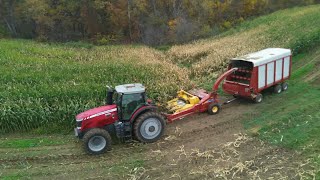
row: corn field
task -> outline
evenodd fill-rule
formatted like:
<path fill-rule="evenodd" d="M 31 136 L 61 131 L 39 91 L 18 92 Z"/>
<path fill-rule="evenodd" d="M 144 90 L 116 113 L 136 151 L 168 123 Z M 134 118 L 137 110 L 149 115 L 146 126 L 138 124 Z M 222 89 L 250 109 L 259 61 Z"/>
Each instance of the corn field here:
<path fill-rule="evenodd" d="M 74 125 L 74 116 L 78 113 L 82 111 L 96 106 L 103 105 L 105 97 L 105 86 L 110 85 L 114 86 L 120 84 L 136 82 L 140 82 L 146 85 L 149 97 L 159 102 L 166 100 L 170 95 L 174 95 L 178 88 L 190 88 L 191 82 L 188 78 L 188 70 L 184 70 L 173 64 L 165 60 L 166 57 L 152 49 L 145 47 L 125 47 L 119 46 L 97 47 L 89 49 L 83 48 L 75 48 L 37 43 L 29 41 L 19 40 L 0 40 L 1 83 L 2 83 L 0 94 L 0 128 L 1 132 L 9 132 L 29 130 L 40 131 L 41 134 L 44 129 L 49 130 L 54 132 L 62 130 L 70 130 Z"/>

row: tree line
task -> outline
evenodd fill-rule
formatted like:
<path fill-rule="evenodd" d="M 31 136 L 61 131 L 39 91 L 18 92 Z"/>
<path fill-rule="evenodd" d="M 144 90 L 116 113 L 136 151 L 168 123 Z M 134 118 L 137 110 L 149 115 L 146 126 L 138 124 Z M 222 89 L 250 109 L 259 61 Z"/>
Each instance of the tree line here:
<path fill-rule="evenodd" d="M 280 9 L 297 6 L 319 3 L 320 0 L 0 0 L 0 36 L 7 36 L 19 38 L 25 38 L 36 39 L 46 41 L 73 41 L 82 40 L 91 41 L 99 44 L 118 43 L 129 43 L 133 42 L 151 45 L 158 45 L 174 43 L 181 43 L 219 33 L 248 18 L 269 13 Z"/>

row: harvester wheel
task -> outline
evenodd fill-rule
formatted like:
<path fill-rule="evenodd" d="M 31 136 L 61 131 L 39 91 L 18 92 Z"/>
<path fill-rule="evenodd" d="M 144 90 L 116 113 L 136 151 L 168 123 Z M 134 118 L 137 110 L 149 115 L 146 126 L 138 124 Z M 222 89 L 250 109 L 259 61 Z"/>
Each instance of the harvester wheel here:
<path fill-rule="evenodd" d="M 282 86 L 279 84 L 275 86 L 274 89 L 274 93 L 279 94 L 282 92 Z"/>
<path fill-rule="evenodd" d="M 111 138 L 109 134 L 106 130 L 98 128 L 95 128 L 90 130 L 84 135 L 83 140 L 84 144 L 84 148 L 89 154 L 96 155 L 104 153 L 106 151 L 112 150 L 111 149 Z"/>
<path fill-rule="evenodd" d="M 261 95 L 259 92 L 259 95 L 258 93 L 254 99 L 254 102 L 257 103 L 261 103 L 263 99 L 262 93 Z"/>
<path fill-rule="evenodd" d="M 143 114 L 135 121 L 134 126 L 133 132 L 135 136 L 140 142 L 147 143 L 152 143 L 156 141 L 161 137 L 164 132 L 165 128 L 165 121 L 163 117 L 160 113 L 154 112 L 147 112 Z"/>
<path fill-rule="evenodd" d="M 208 108 L 208 112 L 210 115 L 214 115 L 219 113 L 221 108 L 221 105 L 217 103 L 213 103 L 209 105 Z"/>
<path fill-rule="evenodd" d="M 282 91 L 287 91 L 288 89 L 288 83 L 284 82 L 285 83 L 282 83 L 281 87 L 282 85 Z"/>

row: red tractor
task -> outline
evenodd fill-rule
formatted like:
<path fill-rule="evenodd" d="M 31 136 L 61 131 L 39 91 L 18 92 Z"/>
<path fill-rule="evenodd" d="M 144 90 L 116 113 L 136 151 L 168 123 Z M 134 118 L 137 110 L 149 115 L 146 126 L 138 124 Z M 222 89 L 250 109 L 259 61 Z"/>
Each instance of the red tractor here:
<path fill-rule="evenodd" d="M 86 111 L 76 116 L 77 128 L 75 128 L 75 134 L 84 141 L 84 148 L 91 154 L 100 154 L 111 149 L 111 137 L 109 133 L 116 131 L 115 132 L 118 138 L 124 142 L 133 140 L 133 138 L 141 142 L 150 143 L 157 141 L 163 134 L 166 124 L 163 116 L 157 111 L 157 107 L 151 103 L 151 101 L 146 99 L 145 88 L 142 84 L 129 84 L 117 86 L 113 89 L 109 87 L 107 93 L 106 105 Z"/>
<path fill-rule="evenodd" d="M 182 90 L 178 92 L 177 98 L 168 102 L 168 107 L 167 108 L 171 110 L 172 114 L 160 113 L 157 110 L 157 106 L 151 103 L 151 100 L 147 100 L 145 92 L 145 87 L 141 84 L 129 84 L 117 86 L 113 89 L 109 87 L 107 93 L 106 105 L 86 111 L 76 116 L 77 128 L 75 128 L 75 135 L 84 141 L 84 148 L 91 154 L 100 154 L 111 148 L 111 140 L 110 133 L 114 132 L 120 140 L 124 142 L 131 141 L 133 138 L 141 142 L 150 143 L 157 141 L 162 135 L 165 128 L 166 122 L 170 123 L 196 113 L 207 112 L 212 115 L 219 113 L 222 103 L 219 103 L 217 91 L 220 83 L 229 75 L 235 72 L 238 68 L 234 68 L 229 70 L 219 77 L 213 87 L 212 92 L 208 93 L 204 90 L 194 90 L 187 92 Z M 223 104 L 227 104 L 233 101 L 224 102 Z"/>

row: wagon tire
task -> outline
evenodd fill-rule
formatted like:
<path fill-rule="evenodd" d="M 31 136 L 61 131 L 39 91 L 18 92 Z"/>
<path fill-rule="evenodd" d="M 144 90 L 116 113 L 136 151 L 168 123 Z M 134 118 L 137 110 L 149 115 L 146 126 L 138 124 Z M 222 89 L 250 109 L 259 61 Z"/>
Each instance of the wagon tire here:
<path fill-rule="evenodd" d="M 221 105 L 217 103 L 213 103 L 209 105 L 208 108 L 208 114 L 213 115 L 215 115 L 219 113 L 221 109 Z"/>
<path fill-rule="evenodd" d="M 261 95 L 259 92 L 259 95 L 258 93 L 254 99 L 254 102 L 257 103 L 261 103 L 263 99 L 262 93 Z"/>
<path fill-rule="evenodd" d="M 274 86 L 274 93 L 279 94 L 282 92 L 282 87 L 279 83 L 278 85 Z"/>
<path fill-rule="evenodd" d="M 160 113 L 156 112 L 146 112 L 137 118 L 133 126 L 133 132 L 136 139 L 141 142 L 146 143 L 151 143 L 155 142 L 160 139 L 164 132 L 165 128 L 165 121 L 163 117 Z"/>
<path fill-rule="evenodd" d="M 282 83 L 281 87 L 282 85 L 282 91 L 287 91 L 288 89 L 288 83 L 284 82 L 285 83 Z"/>
<path fill-rule="evenodd" d="M 90 154 L 94 155 L 98 155 L 110 150 L 111 150 L 111 145 L 112 141 L 111 137 L 107 131 L 103 129 L 97 128 L 96 128 L 89 130 L 83 137 L 83 145 L 85 150 Z"/>

